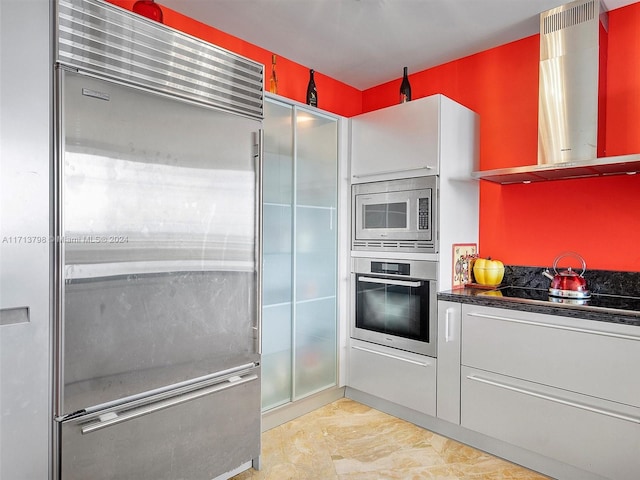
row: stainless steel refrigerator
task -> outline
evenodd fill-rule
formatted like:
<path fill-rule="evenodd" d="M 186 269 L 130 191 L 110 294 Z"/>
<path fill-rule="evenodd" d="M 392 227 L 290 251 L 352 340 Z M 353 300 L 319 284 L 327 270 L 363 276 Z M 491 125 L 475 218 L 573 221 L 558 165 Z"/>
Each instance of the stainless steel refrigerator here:
<path fill-rule="evenodd" d="M 94 0 L 57 1 L 56 127 L 54 201 L 55 264 L 54 457 L 56 477 L 64 479 L 223 479 L 252 465 L 259 467 L 260 445 L 259 194 L 259 131 L 261 127 L 263 66 L 108 4 Z"/>

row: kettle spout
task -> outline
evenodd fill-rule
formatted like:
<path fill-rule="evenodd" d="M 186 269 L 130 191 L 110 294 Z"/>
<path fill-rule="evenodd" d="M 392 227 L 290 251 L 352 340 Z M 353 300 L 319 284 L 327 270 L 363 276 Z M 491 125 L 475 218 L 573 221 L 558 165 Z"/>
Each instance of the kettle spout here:
<path fill-rule="evenodd" d="M 549 270 L 547 269 L 543 271 L 542 274 L 543 275 L 551 280 L 554 280 L 554 276 L 550 274 Z"/>

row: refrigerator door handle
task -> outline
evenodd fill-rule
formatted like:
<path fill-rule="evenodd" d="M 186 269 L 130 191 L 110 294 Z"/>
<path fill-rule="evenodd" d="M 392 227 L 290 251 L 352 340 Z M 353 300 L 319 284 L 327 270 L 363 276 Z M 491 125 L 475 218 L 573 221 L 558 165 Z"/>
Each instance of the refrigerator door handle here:
<path fill-rule="evenodd" d="M 100 416 L 98 421 L 83 426 L 81 430 L 82 434 L 88 434 L 114 425 L 168 408 L 208 395 L 238 386 L 258 379 L 258 375 L 254 374 L 250 374 L 242 377 L 238 376 L 231 377 L 224 382 L 220 383 L 175 397 L 145 405 L 140 407 L 129 410 L 125 410 L 121 413 L 115 412 L 109 412 Z"/>
<path fill-rule="evenodd" d="M 257 233 L 256 252 L 256 269 L 257 283 L 256 294 L 257 292 L 256 307 L 257 315 L 256 326 L 254 327 L 257 345 L 256 350 L 258 355 L 262 355 L 262 277 L 263 255 L 263 188 L 264 144 L 264 129 L 259 129 L 257 136 L 256 175 L 256 189 L 257 193 L 256 198 L 257 223 L 256 228 Z"/>

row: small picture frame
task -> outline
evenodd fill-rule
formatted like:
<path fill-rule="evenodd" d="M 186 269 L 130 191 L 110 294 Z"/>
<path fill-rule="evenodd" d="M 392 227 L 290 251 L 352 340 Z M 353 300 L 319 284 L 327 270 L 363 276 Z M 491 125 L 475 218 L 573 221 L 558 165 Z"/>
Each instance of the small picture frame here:
<path fill-rule="evenodd" d="M 477 244 L 453 244 L 453 254 L 452 289 L 462 288 L 466 285 L 472 282 L 471 269 L 472 260 L 477 257 Z"/>

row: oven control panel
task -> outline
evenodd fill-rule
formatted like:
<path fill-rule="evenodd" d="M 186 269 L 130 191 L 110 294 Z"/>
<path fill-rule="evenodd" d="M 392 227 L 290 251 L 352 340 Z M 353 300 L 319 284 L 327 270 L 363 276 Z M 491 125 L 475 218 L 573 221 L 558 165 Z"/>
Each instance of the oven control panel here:
<path fill-rule="evenodd" d="M 394 263 L 373 261 L 371 263 L 371 273 L 388 274 L 410 276 L 410 264 L 406 263 Z"/>

